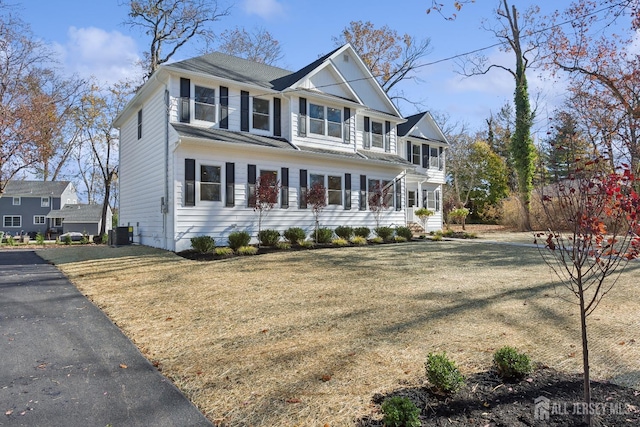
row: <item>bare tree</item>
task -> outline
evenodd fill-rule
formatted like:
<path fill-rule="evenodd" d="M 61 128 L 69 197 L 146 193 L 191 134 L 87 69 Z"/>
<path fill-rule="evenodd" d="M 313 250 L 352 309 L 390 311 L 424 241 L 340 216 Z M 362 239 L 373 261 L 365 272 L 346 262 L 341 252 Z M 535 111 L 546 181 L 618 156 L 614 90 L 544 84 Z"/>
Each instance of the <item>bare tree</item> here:
<path fill-rule="evenodd" d="M 377 29 L 372 22 L 352 21 L 348 27 L 344 28 L 339 37 L 333 37 L 333 41 L 338 45 L 350 43 L 377 79 L 384 91 L 389 95 L 392 88 L 402 81 L 416 78 L 414 71 L 420 64 L 421 59 L 425 57 L 430 51 L 430 38 L 419 40 L 407 34 L 402 35 L 385 25 Z M 403 96 L 399 94 L 391 97 L 393 99 Z"/>
<path fill-rule="evenodd" d="M 250 33 L 244 28 L 235 27 L 233 30 L 225 30 L 220 36 L 221 43 L 219 49 L 221 52 L 256 62 L 271 65 L 277 64 L 283 57 L 280 44 L 270 33 L 263 28 L 254 28 Z"/>
<path fill-rule="evenodd" d="M 180 48 L 193 39 L 202 39 L 206 42 L 212 42 L 214 38 L 214 33 L 211 27 L 212 23 L 229 14 L 229 8 L 220 8 L 217 0 L 130 0 L 125 3 L 129 6 L 129 19 L 124 23 L 133 28 L 141 29 L 150 39 L 149 50 L 145 55 L 147 72 L 146 77 L 150 77 L 156 70 L 158 66 L 168 61 Z"/>

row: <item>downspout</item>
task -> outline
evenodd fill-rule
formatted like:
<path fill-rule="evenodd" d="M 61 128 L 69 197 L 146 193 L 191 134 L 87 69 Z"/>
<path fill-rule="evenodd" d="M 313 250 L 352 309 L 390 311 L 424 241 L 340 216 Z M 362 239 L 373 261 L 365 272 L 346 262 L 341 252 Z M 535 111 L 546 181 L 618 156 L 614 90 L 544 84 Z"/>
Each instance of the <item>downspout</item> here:
<path fill-rule="evenodd" d="M 165 176 L 164 185 L 164 199 L 161 208 L 163 216 L 163 231 L 164 245 L 165 249 L 168 249 L 167 222 L 169 199 L 169 178 L 168 174 L 169 162 L 169 130 L 170 108 L 170 94 L 167 86 L 165 85 L 165 142 L 165 163 L 164 172 Z"/>

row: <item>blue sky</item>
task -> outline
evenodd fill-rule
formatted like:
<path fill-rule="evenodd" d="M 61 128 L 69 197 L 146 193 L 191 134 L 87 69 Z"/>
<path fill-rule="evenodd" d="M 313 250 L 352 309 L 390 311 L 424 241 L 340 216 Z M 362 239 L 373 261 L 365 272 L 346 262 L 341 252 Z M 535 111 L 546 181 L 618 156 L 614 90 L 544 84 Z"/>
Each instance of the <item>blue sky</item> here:
<path fill-rule="evenodd" d="M 229 15 L 216 24 L 216 30 L 221 31 L 238 26 L 247 28 L 262 27 L 271 33 L 282 45 L 284 58 L 279 65 L 290 70 L 297 70 L 335 47 L 332 39 L 351 21 L 371 21 L 378 27 L 386 24 L 391 28 L 418 38 L 430 37 L 432 50 L 424 62 L 435 62 L 454 55 L 485 47 L 495 43 L 490 34 L 480 28 L 482 18 L 492 18 L 491 10 L 498 4 L 497 0 L 481 0 L 464 8 L 455 21 L 446 21 L 437 14 L 425 14 L 431 0 L 404 0 L 393 3 L 373 0 L 325 0 L 321 2 L 308 0 L 236 0 Z M 148 46 L 144 34 L 123 25 L 128 10 L 123 0 L 9 0 L 9 3 L 21 3 L 17 10 L 24 20 L 30 24 L 35 35 L 53 47 L 60 55 L 62 68 L 83 76 L 93 75 L 100 81 L 112 81 L 132 73 L 132 64 Z M 406 83 L 402 88 L 407 96 L 422 103 L 419 109 L 449 113 L 454 121 L 465 122 L 472 129 L 480 129 L 491 111 L 496 112 L 513 94 L 513 80 L 506 72 L 495 71 L 486 76 L 463 78 L 455 73 L 455 63 L 451 60 L 420 68 L 418 81 Z M 531 74 L 530 83 L 533 91 L 541 91 L 545 103 L 551 105 L 559 102 L 561 91 Z M 513 61 L 510 56 L 493 48 L 485 52 L 491 59 L 509 65 Z M 192 44 L 181 51 L 174 59 L 178 60 L 199 54 L 202 46 Z M 409 115 L 417 112 L 417 107 L 401 105 L 402 114 Z M 517 6 L 523 9 L 532 2 L 526 0 L 517 0 Z M 553 3 L 555 7 L 565 7 L 570 1 L 562 0 Z M 544 118 L 551 107 L 543 106 L 540 117 Z M 543 7 L 542 13 L 551 13 L 552 9 Z M 232 4 L 227 0 L 219 0 L 221 4 Z"/>

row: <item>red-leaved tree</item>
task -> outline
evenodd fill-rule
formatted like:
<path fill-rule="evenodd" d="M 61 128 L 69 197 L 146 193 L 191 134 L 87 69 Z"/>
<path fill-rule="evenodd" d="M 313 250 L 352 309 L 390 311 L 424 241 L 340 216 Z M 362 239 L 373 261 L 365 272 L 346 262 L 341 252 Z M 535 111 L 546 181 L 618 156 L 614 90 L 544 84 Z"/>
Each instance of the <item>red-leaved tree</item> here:
<path fill-rule="evenodd" d="M 602 299 L 614 286 L 627 261 L 638 257 L 640 252 L 640 199 L 636 190 L 638 181 L 627 165 L 612 174 L 603 167 L 609 160 L 598 159 L 582 163 L 566 180 L 548 187 L 542 191 L 542 204 L 550 227 L 548 232 L 538 233 L 536 239 L 541 255 L 569 291 L 577 298 L 580 312 L 584 378 L 584 401 L 588 406 L 591 402 L 589 359 L 586 318 L 595 310 Z M 586 414 L 587 423 L 591 424 L 590 414 Z"/>
<path fill-rule="evenodd" d="M 257 178 L 255 193 L 250 197 L 250 204 L 258 214 L 258 240 L 260 243 L 260 236 L 262 221 L 268 213 L 277 203 L 280 189 L 280 185 L 279 181 L 274 174 L 264 174 Z"/>
<path fill-rule="evenodd" d="M 369 210 L 373 213 L 376 223 L 376 227 L 379 227 L 382 213 L 389 208 L 391 194 L 390 189 L 392 188 L 390 184 L 386 185 L 378 181 L 369 188 L 368 200 Z"/>
<path fill-rule="evenodd" d="M 326 207 L 327 203 L 327 196 L 326 187 L 321 183 L 315 181 L 308 189 L 306 193 L 306 201 L 311 207 L 315 220 L 315 241 L 318 242 L 319 216 L 322 210 Z"/>

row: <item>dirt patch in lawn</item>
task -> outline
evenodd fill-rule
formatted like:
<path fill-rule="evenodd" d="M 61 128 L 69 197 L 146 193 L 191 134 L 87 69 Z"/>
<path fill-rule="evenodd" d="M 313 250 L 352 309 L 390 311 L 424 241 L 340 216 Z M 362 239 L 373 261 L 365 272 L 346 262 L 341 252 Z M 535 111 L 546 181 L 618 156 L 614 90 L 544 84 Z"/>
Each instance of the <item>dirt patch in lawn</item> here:
<path fill-rule="evenodd" d="M 427 353 L 446 351 L 468 377 L 488 370 L 494 350 L 507 344 L 529 354 L 533 360 L 567 373 L 581 370 L 579 322 L 576 307 L 563 301 L 559 296 L 567 296 L 544 264 L 536 249 L 471 241 L 415 243 L 277 253 L 209 262 L 190 261 L 168 252 L 142 247 L 85 247 L 43 250 L 40 254 L 52 261 L 134 341 L 145 355 L 216 424 L 232 426 L 317 425 L 350 426 L 362 419 L 379 422 L 379 402 L 374 397 L 405 389 L 426 387 L 424 365 Z M 636 297 L 640 263 L 633 262 L 589 320 L 592 377 L 628 386 L 640 386 L 640 303 Z"/>

